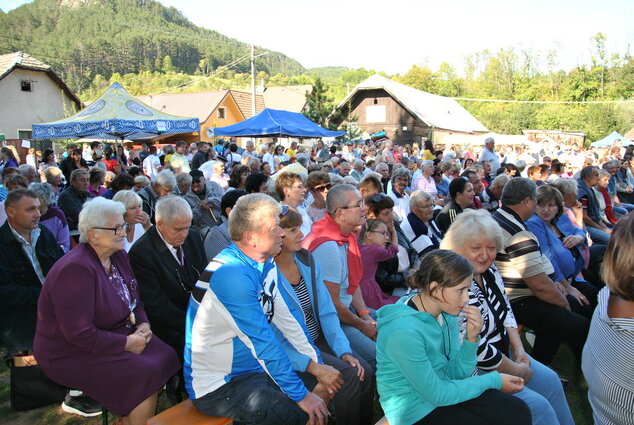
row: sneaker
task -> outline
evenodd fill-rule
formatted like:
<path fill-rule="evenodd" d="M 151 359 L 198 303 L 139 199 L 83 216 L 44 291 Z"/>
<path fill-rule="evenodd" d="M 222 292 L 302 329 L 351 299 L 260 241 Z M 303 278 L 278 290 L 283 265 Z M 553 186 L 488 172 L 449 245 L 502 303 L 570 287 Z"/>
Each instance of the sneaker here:
<path fill-rule="evenodd" d="M 74 397 L 67 394 L 65 400 L 61 406 L 62 410 L 68 413 L 79 415 L 85 417 L 92 417 L 99 416 L 102 411 L 102 407 L 100 403 L 84 395 Z"/>

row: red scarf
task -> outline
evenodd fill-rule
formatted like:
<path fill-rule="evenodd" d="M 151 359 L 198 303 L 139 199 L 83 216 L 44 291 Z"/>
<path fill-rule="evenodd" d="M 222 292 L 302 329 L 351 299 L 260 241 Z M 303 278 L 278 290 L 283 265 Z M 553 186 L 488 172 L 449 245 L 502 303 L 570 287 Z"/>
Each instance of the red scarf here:
<path fill-rule="evenodd" d="M 340 246 L 348 242 L 347 264 L 348 266 L 348 283 L 349 281 L 348 293 L 352 295 L 360 283 L 362 275 L 362 264 L 360 256 L 360 251 L 356 233 L 353 232 L 348 235 L 342 234 L 339 226 L 327 212 L 323 219 L 313 223 L 311 231 L 302 242 L 302 246 L 306 249 L 312 252 L 323 243 L 331 241 L 335 241 Z"/>

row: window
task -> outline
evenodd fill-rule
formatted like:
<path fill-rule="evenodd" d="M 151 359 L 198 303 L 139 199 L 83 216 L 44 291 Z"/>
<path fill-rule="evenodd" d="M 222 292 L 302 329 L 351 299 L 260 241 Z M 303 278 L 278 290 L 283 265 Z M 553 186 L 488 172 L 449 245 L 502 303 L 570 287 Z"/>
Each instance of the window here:
<path fill-rule="evenodd" d="M 29 80 L 21 80 L 20 83 L 21 87 L 21 91 L 26 92 L 31 92 L 32 90 L 32 82 Z"/>
<path fill-rule="evenodd" d="M 217 118 L 220 119 L 226 119 L 226 108 L 224 107 L 219 107 L 217 111 Z"/>
<path fill-rule="evenodd" d="M 27 140 L 32 138 L 32 131 L 28 130 L 18 130 L 18 139 L 24 140 L 27 139 Z"/>
<path fill-rule="evenodd" d="M 386 105 L 377 105 L 375 106 L 366 106 L 366 123 L 386 123 Z"/>

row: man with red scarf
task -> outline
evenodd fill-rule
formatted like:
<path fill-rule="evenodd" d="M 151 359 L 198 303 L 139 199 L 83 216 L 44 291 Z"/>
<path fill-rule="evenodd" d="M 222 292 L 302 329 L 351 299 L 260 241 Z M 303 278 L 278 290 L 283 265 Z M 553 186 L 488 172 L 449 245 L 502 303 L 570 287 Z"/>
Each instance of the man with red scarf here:
<path fill-rule="evenodd" d="M 352 350 L 366 360 L 376 372 L 375 343 L 377 333 L 375 320 L 364 302 L 359 285 L 362 275 L 362 267 L 356 231 L 365 221 L 366 206 L 358 190 L 353 185 L 341 184 L 332 188 L 328 193 L 326 201 L 326 213 L 323 219 L 314 223 L 311 232 L 303 241 L 303 247 L 312 252 L 316 261 L 321 265 L 322 276 L 332 298 L 343 330 L 349 340 Z"/>

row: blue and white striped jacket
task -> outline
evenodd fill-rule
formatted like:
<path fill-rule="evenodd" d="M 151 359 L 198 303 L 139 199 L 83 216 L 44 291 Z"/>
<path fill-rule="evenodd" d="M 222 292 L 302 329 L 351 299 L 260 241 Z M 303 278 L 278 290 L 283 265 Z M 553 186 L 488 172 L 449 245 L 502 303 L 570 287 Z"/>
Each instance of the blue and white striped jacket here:
<path fill-rule="evenodd" d="M 267 373 L 288 397 L 297 402 L 302 400 L 307 394 L 307 389 L 294 371 L 291 362 L 273 333 L 271 325 L 275 325 L 298 352 L 318 363 L 322 363 L 318 349 L 312 344 L 307 329 L 295 319 L 292 304 L 279 289 L 278 271 L 272 259 L 260 264 L 244 254 L 235 244 L 231 244 L 213 259 L 202 274 L 191 295 L 186 318 L 186 334 L 184 358 L 184 370 L 185 386 L 191 399 L 197 399 L 216 390 L 236 376 L 251 373 Z"/>

